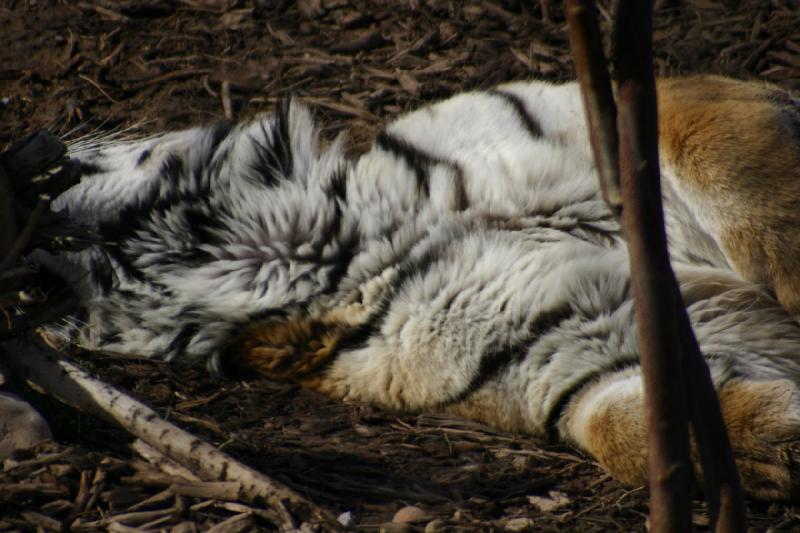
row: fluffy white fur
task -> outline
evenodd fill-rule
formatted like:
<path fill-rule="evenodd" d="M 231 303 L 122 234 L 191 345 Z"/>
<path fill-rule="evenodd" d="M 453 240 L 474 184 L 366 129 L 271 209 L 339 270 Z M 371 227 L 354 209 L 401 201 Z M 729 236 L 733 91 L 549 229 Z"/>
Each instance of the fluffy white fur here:
<path fill-rule="evenodd" d="M 598 192 L 577 86 L 535 82 L 504 85 L 492 92 L 463 94 L 407 115 L 388 125 L 372 149 L 355 161 L 345 159 L 338 141 L 321 153 L 310 114 L 299 104 L 233 128 L 200 128 L 126 144 L 102 145 L 70 155 L 97 169 L 55 203 L 77 219 L 96 226 L 110 245 L 77 255 L 48 259 L 49 264 L 81 266 L 87 318 L 79 337 L 86 346 L 155 356 L 224 362 L 233 340 L 267 316 L 271 321 L 318 320 L 348 333 L 329 363 L 320 368 L 317 388 L 331 395 L 405 410 L 444 409 L 503 427 L 541 435 L 554 432 L 582 446 L 595 399 L 599 404 L 638 388 L 638 355 L 626 251 L 617 225 Z M 672 258 L 699 341 L 718 385 L 743 376 L 756 381 L 799 378 L 800 327 L 763 287 L 748 282 L 733 270 L 714 238 L 697 223 L 680 190 L 680 180 L 665 161 L 664 200 Z M 558 423 L 574 394 L 587 398 L 568 423 Z"/>

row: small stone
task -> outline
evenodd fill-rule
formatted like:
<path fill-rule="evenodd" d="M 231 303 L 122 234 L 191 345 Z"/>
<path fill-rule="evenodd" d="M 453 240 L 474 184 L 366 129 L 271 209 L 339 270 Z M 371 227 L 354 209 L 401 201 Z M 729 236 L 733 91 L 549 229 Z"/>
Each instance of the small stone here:
<path fill-rule="evenodd" d="M 533 531 L 534 522 L 532 519 L 525 517 L 521 517 L 519 518 L 515 518 L 509 519 L 504 522 L 503 527 L 508 531 L 517 532 Z"/>
<path fill-rule="evenodd" d="M 434 519 L 426 524 L 424 529 L 424 533 L 438 533 L 442 532 L 446 530 L 446 522 L 441 519 Z"/>
<path fill-rule="evenodd" d="M 410 523 L 419 522 L 427 519 L 428 517 L 426 512 L 420 508 L 415 506 L 406 506 L 396 512 L 392 520 L 393 523 Z"/>
<path fill-rule="evenodd" d="M 51 431 L 46 421 L 35 409 L 22 399 L 10 393 L 0 393 L 0 461 L 10 458 L 14 452 L 30 448 L 43 441 L 52 439 Z"/>
<path fill-rule="evenodd" d="M 350 527 L 354 525 L 355 521 L 355 515 L 350 511 L 342 513 L 337 517 L 337 521 L 345 527 Z"/>

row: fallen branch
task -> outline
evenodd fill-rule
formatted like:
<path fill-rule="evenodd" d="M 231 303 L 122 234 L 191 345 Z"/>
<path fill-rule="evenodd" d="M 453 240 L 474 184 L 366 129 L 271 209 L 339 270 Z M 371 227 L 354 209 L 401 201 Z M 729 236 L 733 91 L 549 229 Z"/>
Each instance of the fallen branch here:
<path fill-rule="evenodd" d="M 157 449 L 141 439 L 137 439 L 132 445 L 133 450 L 137 452 L 140 456 L 166 474 L 187 481 L 201 481 L 201 479 L 190 470 L 169 458 Z"/>
<path fill-rule="evenodd" d="M 280 519 L 279 527 L 298 528 L 291 511 L 299 513 L 303 519 L 317 524 L 324 530 L 332 531 L 341 529 L 332 517 L 282 484 L 240 463 L 211 445 L 163 420 L 151 409 L 107 384 L 90 376 L 36 339 L 11 339 L 3 345 L 9 366 L 22 376 L 50 394 L 79 409 L 113 421 L 154 447 L 173 460 L 197 473 L 199 477 L 211 481 L 235 481 L 241 485 L 241 498 L 247 501 L 264 501 L 276 510 Z"/>

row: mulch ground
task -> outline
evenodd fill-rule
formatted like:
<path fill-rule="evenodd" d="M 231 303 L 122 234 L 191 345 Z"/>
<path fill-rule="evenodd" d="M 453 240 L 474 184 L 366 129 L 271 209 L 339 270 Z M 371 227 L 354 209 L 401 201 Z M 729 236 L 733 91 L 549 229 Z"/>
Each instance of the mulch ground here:
<path fill-rule="evenodd" d="M 461 91 L 534 76 L 554 80 L 570 79 L 573 73 L 560 2 L 371 0 L 214 0 L 114 1 L 0 0 L 0 148 L 42 127 L 70 138 L 91 132 L 135 127 L 148 133 L 269 111 L 279 97 L 292 96 L 312 106 L 327 138 L 348 131 L 350 152 L 362 152 L 384 120 L 425 103 Z M 204 438 L 242 461 L 285 483 L 336 516 L 350 511 L 355 530 L 426 530 L 642 531 L 646 526 L 647 496 L 644 490 L 621 486 L 579 453 L 460 420 L 429 414 L 399 415 L 362 405 L 338 404 L 293 386 L 260 379 L 215 379 L 200 371 L 144 360 L 77 353 L 82 366 L 154 407 L 167 419 Z M 132 528 L 177 531 L 242 531 L 270 527 L 266 510 L 237 501 L 224 486 L 208 486 L 156 467 L 132 447 L 132 439 L 121 429 L 70 409 L 42 395 L 27 393 L 51 422 L 57 440 L 5 463 L 0 474 L 0 530 L 128 531 Z M 711 72 L 769 80 L 790 88 L 800 88 L 800 4 L 790 0 L 694 1 L 661 1 L 656 18 L 656 68 L 660 74 Z M 750 503 L 750 521 L 754 531 L 800 530 L 800 513 L 794 505 Z M 408 504 L 422 507 L 428 518 L 410 526 L 389 525 L 395 512 Z M 699 500 L 694 521 L 701 530 L 708 520 Z M 602 5 L 603 23 L 611 21 L 606 2 Z"/>

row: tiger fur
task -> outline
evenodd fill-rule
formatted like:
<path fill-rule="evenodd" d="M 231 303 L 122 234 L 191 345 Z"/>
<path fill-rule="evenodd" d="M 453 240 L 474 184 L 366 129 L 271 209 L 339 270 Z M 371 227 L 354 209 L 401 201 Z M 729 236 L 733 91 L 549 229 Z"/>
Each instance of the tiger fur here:
<path fill-rule="evenodd" d="M 56 200 L 55 206 L 96 230 L 104 244 L 85 252 L 38 258 L 72 280 L 85 299 L 86 320 L 77 333 L 84 346 L 164 358 L 205 361 L 214 369 L 236 362 L 276 379 L 291 380 L 341 400 L 355 400 L 404 411 L 447 411 L 507 430 L 558 438 L 586 451 L 619 480 L 638 485 L 646 479 L 645 419 L 626 249 L 617 223 L 599 193 L 577 85 L 536 82 L 509 83 L 488 91 L 462 94 L 403 116 L 384 128 L 369 151 L 353 161 L 344 156 L 340 138 L 322 150 L 309 111 L 293 102 L 243 125 L 218 124 L 131 142 L 81 146 L 70 154 L 86 173 L 82 182 Z M 708 76 L 658 81 L 665 216 L 673 265 L 696 335 L 718 389 L 746 491 L 757 498 L 796 498 L 800 483 L 800 243 L 800 106 L 790 93 L 764 84 Z"/>

